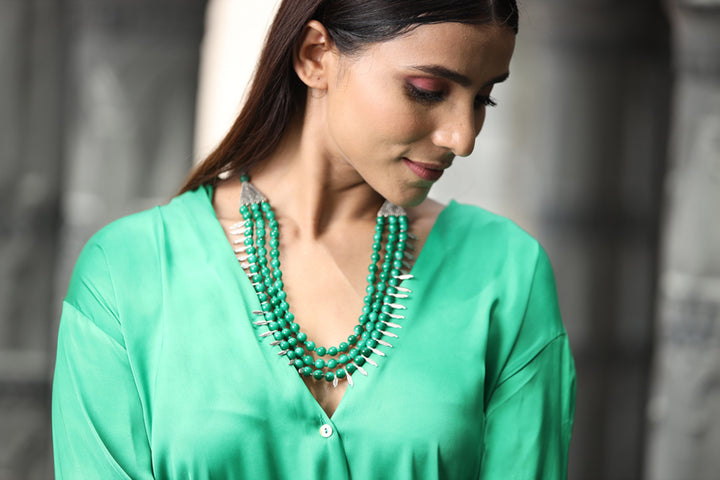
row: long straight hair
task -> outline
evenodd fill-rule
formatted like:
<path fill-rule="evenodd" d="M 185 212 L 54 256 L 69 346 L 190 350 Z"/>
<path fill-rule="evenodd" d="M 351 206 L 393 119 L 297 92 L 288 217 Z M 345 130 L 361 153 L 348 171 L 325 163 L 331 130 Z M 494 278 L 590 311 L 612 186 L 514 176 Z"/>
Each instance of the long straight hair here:
<path fill-rule="evenodd" d="M 267 36 L 244 104 L 233 126 L 212 153 L 191 172 L 180 193 L 195 189 L 204 184 L 215 184 L 221 174 L 240 174 L 269 156 L 277 147 L 293 116 L 304 109 L 307 89 L 293 69 L 293 54 L 305 26 L 311 20 L 318 20 L 325 26 L 335 46 L 342 55 L 353 55 L 372 43 L 391 40 L 421 25 L 449 22 L 504 25 L 518 33 L 518 12 L 515 0 L 283 0 L 278 10 Z"/>

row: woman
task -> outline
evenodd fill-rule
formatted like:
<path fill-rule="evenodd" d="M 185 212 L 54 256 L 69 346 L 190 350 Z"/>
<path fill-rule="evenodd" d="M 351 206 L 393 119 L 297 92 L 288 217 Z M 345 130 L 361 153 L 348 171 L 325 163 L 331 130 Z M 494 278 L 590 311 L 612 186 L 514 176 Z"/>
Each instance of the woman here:
<path fill-rule="evenodd" d="M 117 221 L 96 234 L 83 251 L 72 278 L 61 321 L 53 401 L 54 442 L 57 478 L 237 478 L 564 479 L 574 404 L 574 372 L 566 335 L 559 317 L 551 267 L 539 244 L 507 220 L 480 209 L 455 203 L 445 206 L 426 198 L 430 188 L 457 156 L 469 156 L 483 122 L 493 85 L 507 78 L 518 24 L 515 1 L 286 0 L 281 4 L 262 53 L 247 102 L 227 137 L 190 177 L 181 194 L 168 205 Z"/>

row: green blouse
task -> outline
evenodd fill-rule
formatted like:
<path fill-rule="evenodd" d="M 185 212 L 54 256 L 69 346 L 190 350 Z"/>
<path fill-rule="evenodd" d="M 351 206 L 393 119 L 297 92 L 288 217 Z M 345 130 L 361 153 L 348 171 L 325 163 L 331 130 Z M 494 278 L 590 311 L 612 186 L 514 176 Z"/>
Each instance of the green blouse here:
<path fill-rule="evenodd" d="M 538 243 L 510 221 L 476 207 L 451 202 L 439 216 L 405 286 L 412 290 L 401 326 L 377 368 L 365 365 L 369 375 L 353 374 L 354 387 L 349 387 L 335 413 L 329 418 L 287 361 L 251 321 L 251 312 L 260 308 L 258 298 L 236 259 L 213 210 L 211 187 L 183 194 L 163 206 L 119 220 L 101 230 L 86 245 L 76 265 L 63 307 L 54 380 L 52 415 L 56 478 L 61 479 L 394 479 L 565 479 L 574 407 L 574 365 L 559 314 L 551 265 Z"/>

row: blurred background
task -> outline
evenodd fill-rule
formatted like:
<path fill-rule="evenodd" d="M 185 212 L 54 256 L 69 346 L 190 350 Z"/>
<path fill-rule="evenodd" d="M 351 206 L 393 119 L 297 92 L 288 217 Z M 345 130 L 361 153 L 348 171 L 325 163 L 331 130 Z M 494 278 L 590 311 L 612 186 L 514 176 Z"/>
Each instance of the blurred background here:
<path fill-rule="evenodd" d="M 472 157 L 459 160 L 432 192 L 435 198 L 475 203 L 513 219 L 542 242 L 554 263 L 563 315 L 577 362 L 578 396 L 570 463 L 570 480 L 720 479 L 720 188 L 720 0 L 521 0 L 521 27 L 510 80 L 495 92 L 500 107 L 491 110 Z M 75 259 L 85 241 L 100 227 L 120 216 L 170 200 L 190 168 L 212 148 L 233 120 L 276 2 L 271 0 L 0 0 L 0 480 L 52 479 L 49 403 L 59 309 Z"/>

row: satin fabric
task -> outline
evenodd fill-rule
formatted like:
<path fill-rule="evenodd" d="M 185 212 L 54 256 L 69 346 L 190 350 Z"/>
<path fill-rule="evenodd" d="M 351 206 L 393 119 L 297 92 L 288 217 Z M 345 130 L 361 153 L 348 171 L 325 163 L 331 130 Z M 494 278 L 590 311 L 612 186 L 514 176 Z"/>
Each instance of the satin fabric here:
<path fill-rule="evenodd" d="M 440 215 L 412 271 L 416 278 L 402 283 L 412 290 L 400 328 L 377 368 L 367 365 L 368 377 L 357 373 L 332 418 L 328 417 L 287 362 L 252 323 L 251 312 L 260 308 L 257 296 L 240 267 L 211 206 L 212 188 L 204 187 L 177 197 L 168 205 L 127 217 L 104 228 L 89 241 L 77 262 L 63 307 L 54 380 L 52 414 L 56 478 L 61 479 L 427 479 L 566 479 L 567 452 L 573 419 L 575 384 L 573 361 L 559 313 L 551 266 L 537 242 L 510 221 L 476 207 L 451 202 Z"/>

